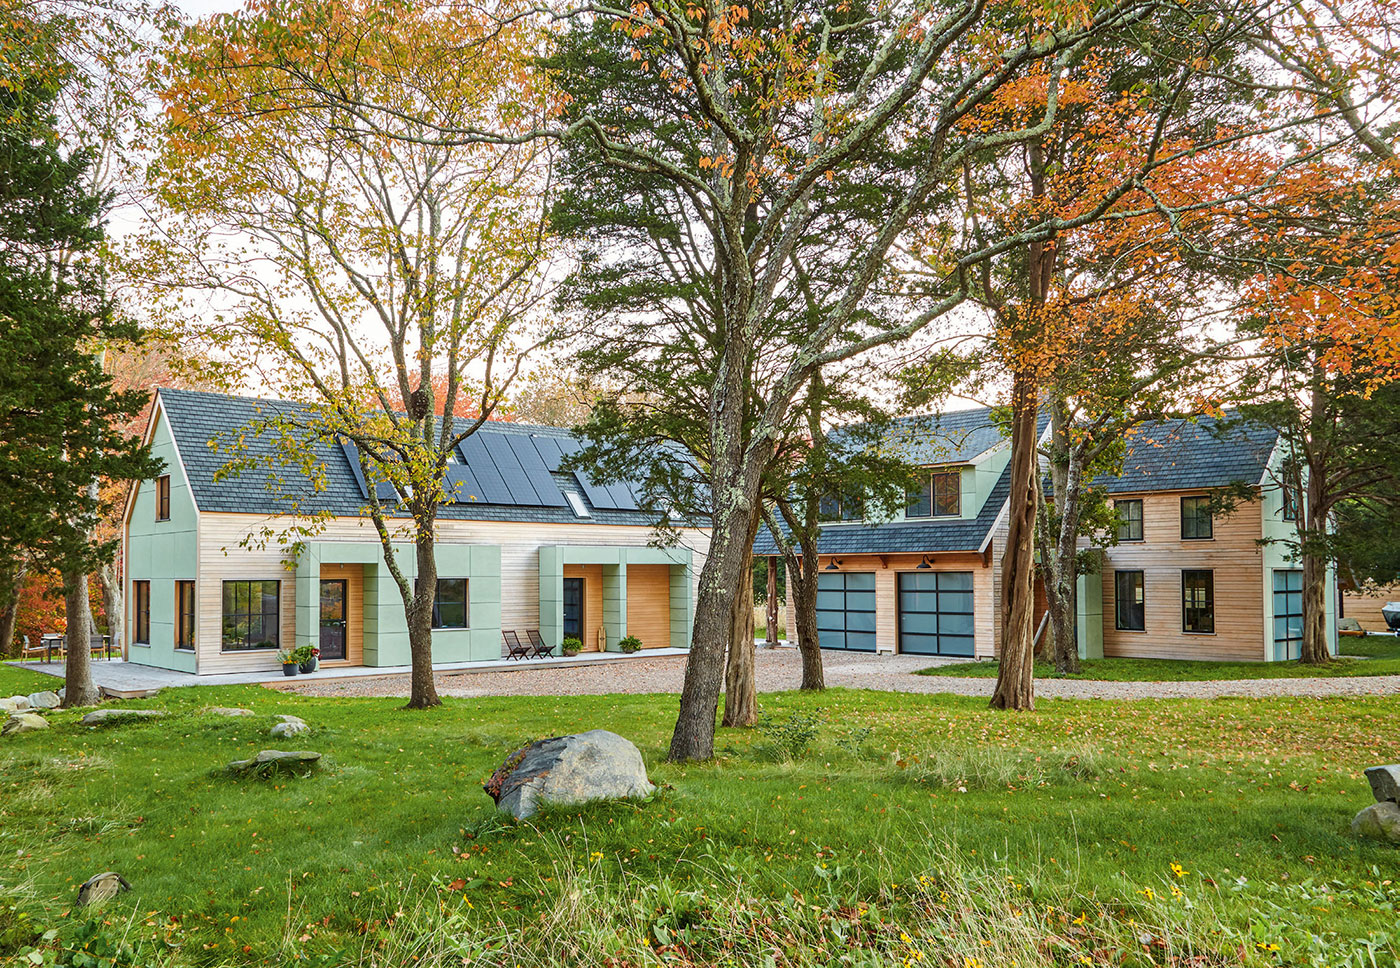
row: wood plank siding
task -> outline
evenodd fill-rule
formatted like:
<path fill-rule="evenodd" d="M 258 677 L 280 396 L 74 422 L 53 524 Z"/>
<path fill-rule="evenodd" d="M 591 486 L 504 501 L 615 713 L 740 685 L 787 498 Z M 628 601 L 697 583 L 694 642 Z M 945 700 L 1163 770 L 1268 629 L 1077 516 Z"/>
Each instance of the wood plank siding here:
<path fill-rule="evenodd" d="M 1380 609 L 1389 602 L 1400 601 L 1400 584 L 1384 587 L 1360 589 L 1343 589 L 1341 595 L 1341 606 L 1339 610 L 1339 617 L 1356 620 L 1364 631 L 1374 633 L 1389 633 L 1390 629 L 1381 614 Z"/>
<path fill-rule="evenodd" d="M 602 565 L 563 565 L 563 578 L 580 578 L 584 580 L 583 651 L 602 651 L 605 647 L 603 640 L 603 588 Z"/>
<path fill-rule="evenodd" d="M 670 565 L 629 565 L 627 571 L 627 596 L 626 605 L 628 633 L 640 639 L 644 648 L 669 648 L 671 639 L 670 618 Z"/>
<path fill-rule="evenodd" d="M 1181 498 L 1205 494 L 1202 490 L 1135 494 L 1114 494 L 1116 500 L 1143 500 L 1143 541 L 1123 541 L 1104 550 L 1103 581 L 1103 644 L 1105 656 L 1236 661 L 1262 661 L 1267 658 L 1265 632 L 1266 585 L 1262 550 L 1257 543 L 1264 533 L 1259 502 L 1241 503 L 1230 516 L 1214 518 L 1212 539 L 1181 539 Z M 1214 583 L 1214 633 L 1183 632 L 1182 570 L 1212 570 Z M 1144 572 L 1145 630 L 1139 631 L 1118 630 L 1116 624 L 1114 572 L 1124 570 Z"/>
<path fill-rule="evenodd" d="M 222 614 L 222 581 L 235 578 L 281 580 L 281 640 L 284 645 L 294 644 L 296 581 L 284 550 L 274 542 L 264 549 L 239 547 L 246 536 L 269 528 L 278 533 L 291 525 L 290 519 L 261 515 L 206 512 L 200 515 L 197 594 L 198 606 L 197 648 L 201 675 L 275 668 L 275 658 L 263 652 L 223 652 L 220 646 Z M 501 548 L 501 588 L 500 623 L 502 628 L 522 630 L 540 627 L 539 582 L 539 548 L 548 545 L 647 547 L 653 532 L 647 527 L 593 524 L 556 524 L 447 520 L 439 522 L 438 537 L 441 543 L 495 545 Z M 378 542 L 368 518 L 334 518 L 312 540 L 319 542 Z M 594 630 L 585 647 L 596 648 L 596 628 L 602 624 L 601 571 L 595 566 L 582 566 L 598 579 L 588 581 L 586 625 Z M 709 544 L 708 533 L 689 529 L 682 533 L 681 544 L 692 551 L 692 600 Z M 639 633 L 647 645 L 670 641 L 668 617 L 659 628 Z M 628 570 L 646 574 L 646 566 L 632 565 Z M 664 615 L 669 617 L 669 596 L 665 597 Z M 640 601 L 649 601 L 650 592 L 643 592 Z M 359 628 L 359 643 L 363 649 L 363 628 Z M 327 564 L 321 570 L 330 577 Z"/>

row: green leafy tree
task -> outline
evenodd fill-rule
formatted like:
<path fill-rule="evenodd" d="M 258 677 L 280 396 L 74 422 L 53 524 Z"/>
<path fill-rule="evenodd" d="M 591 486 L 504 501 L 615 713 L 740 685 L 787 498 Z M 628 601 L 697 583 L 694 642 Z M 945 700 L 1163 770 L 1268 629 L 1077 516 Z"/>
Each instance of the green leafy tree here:
<path fill-rule="evenodd" d="M 23 561 L 30 571 L 56 571 L 64 575 L 68 645 L 65 704 L 89 704 L 98 698 L 89 672 L 88 572 L 111 560 L 117 542 L 94 539 L 102 512 L 99 479 L 140 479 L 158 474 L 160 466 L 138 442 L 118 431 L 144 405 L 145 393 L 117 393 L 101 362 L 105 344 L 139 339 L 138 328 L 112 311 L 100 262 L 104 197 L 91 187 L 94 151 L 69 143 L 60 130 L 57 104 L 74 71 L 60 51 L 66 25 L 58 20 L 37 20 L 14 11 L 0 27 L 0 50 L 8 55 L 0 74 L 0 292 L 0 539 L 0 561 Z"/>

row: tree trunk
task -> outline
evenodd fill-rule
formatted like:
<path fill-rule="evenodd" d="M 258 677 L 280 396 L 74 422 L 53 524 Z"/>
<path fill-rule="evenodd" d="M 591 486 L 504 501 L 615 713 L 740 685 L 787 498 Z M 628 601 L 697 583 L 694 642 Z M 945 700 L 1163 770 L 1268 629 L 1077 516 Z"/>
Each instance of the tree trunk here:
<path fill-rule="evenodd" d="M 776 646 L 779 640 L 777 636 L 777 629 L 779 618 L 779 605 L 777 595 L 777 572 L 779 559 L 774 555 L 767 558 L 766 607 L 766 644 L 770 647 Z"/>
<path fill-rule="evenodd" d="M 1034 382 L 1029 372 L 1019 371 L 1013 375 L 1012 404 L 1012 452 L 1010 466 L 1009 529 L 1002 562 L 1002 622 L 997 684 L 991 702 L 993 708 L 1033 710 L 1033 627 L 1034 534 L 1037 508 L 1036 455 L 1037 403 Z"/>
<path fill-rule="evenodd" d="M 752 558 L 751 553 L 745 571 L 749 577 L 733 600 L 733 615 L 725 684 L 725 700 L 722 725 L 728 727 L 749 727 L 757 722 L 755 670 L 755 645 Z"/>
<path fill-rule="evenodd" d="M 0 571 L 0 656 L 7 655 L 12 645 L 18 617 L 18 598 L 27 574 L 27 564 L 19 560 Z"/>
<path fill-rule="evenodd" d="M 100 701 L 100 694 L 92 679 L 90 644 L 92 630 L 90 623 L 89 579 L 85 573 L 75 572 L 64 575 L 66 630 L 65 692 L 62 704 L 65 708 L 94 705 Z"/>
<path fill-rule="evenodd" d="M 436 691 L 432 658 L 432 611 L 436 595 L 437 573 L 434 549 L 435 540 L 433 522 L 429 521 L 426 527 L 419 525 L 415 546 L 417 571 L 412 600 L 406 603 L 411 661 L 411 682 L 410 697 L 405 708 L 424 709 L 440 705 L 441 701 Z"/>
<path fill-rule="evenodd" d="M 111 643 L 124 653 L 125 640 L 123 619 L 124 615 L 119 570 L 115 563 L 105 563 L 100 566 L 98 574 L 101 586 L 104 611 Z"/>
<path fill-rule="evenodd" d="M 1306 496 L 1305 507 L 1299 509 L 1307 530 L 1303 531 L 1301 562 L 1302 566 L 1302 613 L 1303 621 L 1300 662 L 1306 664 L 1324 664 L 1331 661 L 1326 618 L 1326 603 L 1327 559 L 1312 552 L 1307 539 L 1308 532 L 1323 533 L 1326 527 L 1326 512 L 1323 507 L 1323 487 L 1325 474 L 1318 469 L 1310 468 L 1305 486 Z"/>
<path fill-rule="evenodd" d="M 677 719 L 668 753 L 668 760 L 675 762 L 712 758 L 716 714 L 725 670 L 724 665 L 733 625 L 733 600 L 741 582 L 751 582 L 751 575 L 744 572 L 751 558 L 755 499 L 736 500 L 732 492 L 723 513 L 716 513 L 710 549 L 700 573 L 692 635 Z"/>
<path fill-rule="evenodd" d="M 1042 567 L 1051 635 L 1047 652 L 1059 675 L 1075 674 L 1080 670 L 1076 626 L 1078 543 L 1083 494 L 1084 450 L 1072 437 L 1069 412 L 1062 399 L 1050 400 L 1051 461 L 1050 474 L 1054 490 L 1053 508 L 1043 508 L 1040 515 L 1048 524 L 1040 544 Z"/>
<path fill-rule="evenodd" d="M 794 604 L 794 616 L 795 632 L 802 660 L 802 679 L 800 687 L 802 691 L 821 691 L 825 690 L 824 671 L 816 621 L 817 581 L 819 571 L 817 561 L 815 542 L 806 542 L 803 548 L 803 553 L 795 575 L 790 568 L 788 580 L 789 593 Z"/>

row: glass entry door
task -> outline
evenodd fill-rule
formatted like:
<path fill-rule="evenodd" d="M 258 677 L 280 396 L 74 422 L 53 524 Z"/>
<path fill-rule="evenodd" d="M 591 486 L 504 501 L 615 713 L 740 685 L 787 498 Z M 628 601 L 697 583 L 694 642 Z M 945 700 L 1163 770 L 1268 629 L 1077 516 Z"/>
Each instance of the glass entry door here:
<path fill-rule="evenodd" d="M 584 578 L 563 578 L 563 637 L 574 637 L 583 643 L 584 615 Z"/>
<path fill-rule="evenodd" d="M 347 656 L 347 581 L 342 579 L 320 581 L 320 657 L 322 661 L 346 660 Z"/>

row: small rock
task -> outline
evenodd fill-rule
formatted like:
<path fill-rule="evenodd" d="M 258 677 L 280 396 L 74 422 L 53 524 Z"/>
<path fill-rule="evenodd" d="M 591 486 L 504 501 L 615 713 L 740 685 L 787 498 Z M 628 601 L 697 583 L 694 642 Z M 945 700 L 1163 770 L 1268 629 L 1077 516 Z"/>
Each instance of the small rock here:
<path fill-rule="evenodd" d="M 1360 811 L 1352 821 L 1351 830 L 1354 835 L 1400 843 L 1400 804 L 1387 801 L 1373 804 Z"/>
<path fill-rule="evenodd" d="M 603 799 L 645 797 L 656 789 L 648 780 L 642 756 L 634 744 L 617 734 L 604 730 L 592 730 L 584 733 L 541 740 L 511 754 L 488 782 L 485 789 L 496 801 L 499 808 L 520 819 L 533 816 L 543 804 L 574 804 Z"/>
<path fill-rule="evenodd" d="M 1365 770 L 1365 775 L 1370 784 L 1376 802 L 1395 802 L 1400 803 L 1400 764 L 1371 767 Z"/>
<path fill-rule="evenodd" d="M 254 715 L 253 711 L 249 709 L 238 707 L 209 707 L 204 710 L 205 714 L 227 717 L 248 717 Z"/>
<path fill-rule="evenodd" d="M 84 725 L 99 725 L 125 719 L 148 718 L 158 718 L 166 715 L 164 711 L 111 708 L 104 708 L 95 710 L 85 715 L 80 722 Z"/>
<path fill-rule="evenodd" d="M 286 721 L 276 724 L 271 728 L 270 733 L 273 737 L 282 738 L 287 738 L 296 736 L 305 733 L 309 731 L 309 726 L 304 722 L 298 720 L 296 721 Z"/>
<path fill-rule="evenodd" d="M 312 771 L 321 756 L 320 752 L 302 751 L 262 750 L 251 759 L 231 761 L 228 765 L 227 770 L 234 775 L 253 775 L 265 778 L 283 772 L 289 772 L 305 775 Z"/>
<path fill-rule="evenodd" d="M 115 872 L 108 871 L 94 876 L 80 886 L 77 897 L 76 907 L 85 907 L 101 905 L 118 893 L 131 890 L 131 885 L 120 875 Z"/>
<path fill-rule="evenodd" d="M 53 709 L 59 706 L 61 702 L 59 695 L 55 692 L 51 691 L 43 691 L 30 694 L 27 698 L 32 708 L 39 709 Z"/>
<path fill-rule="evenodd" d="M 6 707 L 12 711 L 25 711 L 33 707 L 27 696 L 19 695 L 10 696 L 6 701 Z"/>
<path fill-rule="evenodd" d="M 42 716 L 32 712 L 16 712 L 11 714 L 0 729 L 0 735 L 6 735 L 30 732 L 47 729 L 49 724 Z"/>

